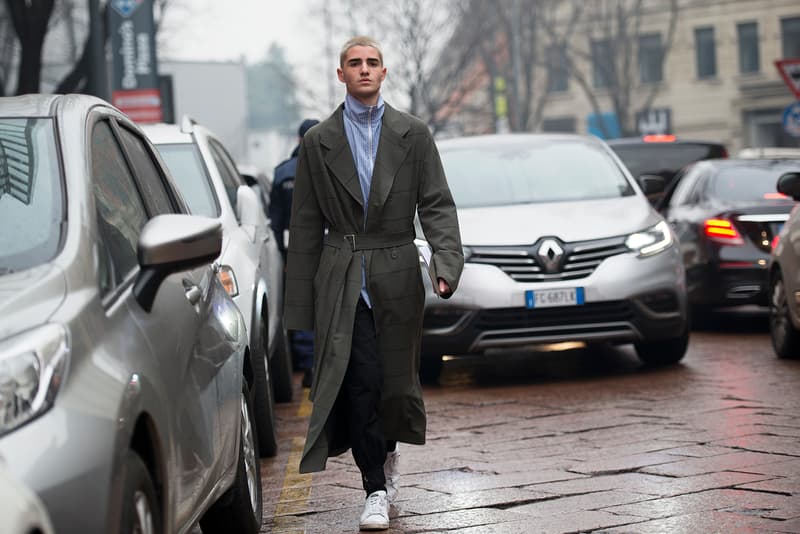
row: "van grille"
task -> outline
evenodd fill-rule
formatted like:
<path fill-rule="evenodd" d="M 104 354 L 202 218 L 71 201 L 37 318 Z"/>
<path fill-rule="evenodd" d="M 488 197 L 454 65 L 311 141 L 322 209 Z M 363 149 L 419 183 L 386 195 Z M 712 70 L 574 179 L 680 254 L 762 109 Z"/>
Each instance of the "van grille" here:
<path fill-rule="evenodd" d="M 565 281 L 585 278 L 592 274 L 602 261 L 610 257 L 630 251 L 624 243 L 626 237 L 615 237 L 606 239 L 568 243 L 563 243 L 564 257 L 555 272 L 547 272 L 537 257 L 539 242 L 531 246 L 471 247 L 472 254 L 467 261 L 473 263 L 493 265 L 499 268 L 514 280 L 521 282 Z"/>

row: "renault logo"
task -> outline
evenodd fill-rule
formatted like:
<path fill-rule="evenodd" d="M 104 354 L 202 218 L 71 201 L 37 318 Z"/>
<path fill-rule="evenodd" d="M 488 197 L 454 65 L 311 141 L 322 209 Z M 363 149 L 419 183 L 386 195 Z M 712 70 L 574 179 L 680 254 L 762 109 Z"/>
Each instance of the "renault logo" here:
<path fill-rule="evenodd" d="M 543 240 L 537 251 L 537 257 L 541 264 L 547 272 L 557 272 L 559 268 L 561 260 L 564 254 L 564 250 L 555 239 L 548 238 L 548 239 Z"/>

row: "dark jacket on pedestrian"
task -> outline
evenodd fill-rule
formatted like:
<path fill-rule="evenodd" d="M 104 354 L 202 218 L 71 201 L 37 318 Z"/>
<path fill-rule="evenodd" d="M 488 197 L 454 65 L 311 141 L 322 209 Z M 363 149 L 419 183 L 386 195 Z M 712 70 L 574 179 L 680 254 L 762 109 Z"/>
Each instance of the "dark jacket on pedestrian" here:
<path fill-rule="evenodd" d="M 269 215 L 271 227 L 281 253 L 286 260 L 286 249 L 284 239 L 285 230 L 289 230 L 292 200 L 297 163 L 297 157 L 299 150 L 299 144 L 293 151 L 289 159 L 285 160 L 275 167 L 270 195 Z"/>
<path fill-rule="evenodd" d="M 310 395 L 314 403 L 300 469 L 301 473 L 323 470 L 328 457 L 340 454 L 349 448 L 346 429 L 334 405 L 348 365 L 355 311 L 362 283 L 361 256 L 365 258 L 367 287 L 372 305 L 384 375 L 381 415 L 385 440 L 421 444 L 425 443 L 426 419 L 418 373 L 423 309 L 425 293 L 417 248 L 413 243 L 415 213 L 433 252 L 431 267 L 455 292 L 464 262 L 455 207 L 448 188 L 435 143 L 425 123 L 393 108 L 386 104 L 368 201 L 364 207 L 357 171 L 344 128 L 342 105 L 331 116 L 308 132 L 301 142 L 296 173 L 286 276 L 285 320 L 289 329 L 314 329 L 314 383 Z"/>

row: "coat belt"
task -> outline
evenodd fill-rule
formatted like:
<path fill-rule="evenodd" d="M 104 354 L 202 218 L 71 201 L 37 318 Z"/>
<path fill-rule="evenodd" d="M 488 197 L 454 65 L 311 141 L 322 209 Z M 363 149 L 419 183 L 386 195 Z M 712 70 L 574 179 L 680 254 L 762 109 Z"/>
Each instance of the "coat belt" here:
<path fill-rule="evenodd" d="M 329 229 L 325 240 L 326 244 L 339 248 L 347 248 L 354 251 L 388 248 L 396 247 L 412 243 L 415 237 L 415 233 L 413 229 L 400 232 L 388 233 L 376 233 L 346 234 L 334 229 Z"/>

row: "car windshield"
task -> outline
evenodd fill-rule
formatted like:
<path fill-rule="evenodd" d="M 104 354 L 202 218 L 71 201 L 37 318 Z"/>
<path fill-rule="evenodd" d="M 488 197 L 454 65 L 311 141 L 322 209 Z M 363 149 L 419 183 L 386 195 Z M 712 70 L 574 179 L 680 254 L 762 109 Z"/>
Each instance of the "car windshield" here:
<path fill-rule="evenodd" d="M 601 147 L 574 140 L 555 140 L 526 143 L 518 142 L 503 145 L 494 144 L 478 147 L 474 145 L 442 149 L 441 156 L 450 189 L 459 208 L 496 206 L 514 204 L 598 199 L 634 195 L 634 189 L 607 152 Z"/>
<path fill-rule="evenodd" d="M 735 202 L 744 202 L 760 201 L 773 202 L 777 200 L 787 202 L 793 202 L 792 200 L 776 192 L 776 184 L 780 173 L 767 167 L 732 167 L 721 169 L 712 179 L 707 189 L 706 196 L 723 200 Z"/>
<path fill-rule="evenodd" d="M 192 143 L 178 143 L 174 144 L 160 144 L 156 146 L 168 167 L 176 185 L 187 204 L 191 213 L 215 218 L 219 216 L 219 210 L 205 165 L 203 163 L 198 147 Z"/>
<path fill-rule="evenodd" d="M 54 133 L 53 120 L 48 118 L 0 118 L 0 274 L 31 268 L 51 260 L 58 252 L 61 239 L 62 225 L 65 219 L 63 186 Z"/>
<path fill-rule="evenodd" d="M 644 174 L 654 174 L 671 177 L 689 163 L 717 156 L 709 145 L 681 143 L 642 143 L 627 145 L 621 144 L 611 146 L 635 178 Z"/>

